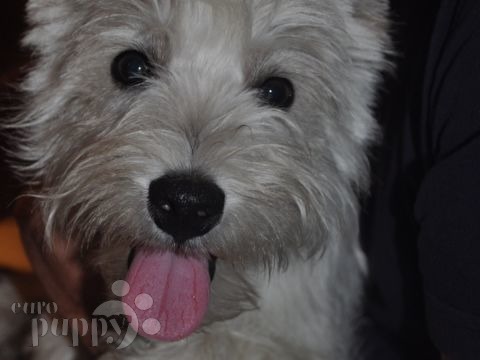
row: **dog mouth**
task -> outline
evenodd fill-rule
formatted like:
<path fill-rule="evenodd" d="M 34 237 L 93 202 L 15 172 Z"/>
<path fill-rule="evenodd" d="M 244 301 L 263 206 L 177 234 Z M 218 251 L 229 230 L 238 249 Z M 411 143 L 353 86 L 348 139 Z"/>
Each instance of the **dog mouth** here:
<path fill-rule="evenodd" d="M 215 276 L 216 270 L 216 266 L 218 258 L 218 257 L 210 253 L 210 257 L 208 260 L 208 268 L 209 272 L 210 280 L 213 281 Z M 132 264 L 134 258 L 137 250 L 137 248 L 133 248 L 130 252 L 127 260 L 127 264 L 128 270 Z"/>
<path fill-rule="evenodd" d="M 209 270 L 210 280 L 213 281 L 216 271 L 216 266 L 218 258 L 215 256 L 211 254 L 210 253 L 210 258 L 208 262 L 208 266 Z"/>
<path fill-rule="evenodd" d="M 185 338 L 199 328 L 207 311 L 211 283 L 215 275 L 217 258 L 211 255 L 208 259 L 189 256 L 172 251 L 165 251 L 135 248 L 130 253 L 128 259 L 128 271 L 125 279 L 129 291 L 124 291 L 125 295 L 122 300 L 125 314 L 130 321 L 130 326 L 142 336 L 159 341 L 175 341 Z"/>

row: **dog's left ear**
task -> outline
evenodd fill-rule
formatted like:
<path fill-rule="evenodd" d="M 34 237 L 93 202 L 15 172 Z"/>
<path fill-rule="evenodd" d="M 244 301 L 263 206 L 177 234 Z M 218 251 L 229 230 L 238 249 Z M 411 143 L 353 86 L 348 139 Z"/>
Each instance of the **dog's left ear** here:
<path fill-rule="evenodd" d="M 388 18 L 389 4 L 389 0 L 349 0 L 352 4 L 354 13 L 354 17 L 374 23 L 381 22 L 379 23 L 385 24 Z"/>
<path fill-rule="evenodd" d="M 46 247 L 43 237 L 44 233 L 44 228 L 38 211 L 33 211 L 32 202 L 28 200 L 20 200 L 16 205 L 15 213 L 26 252 L 31 262 L 35 274 L 42 284 L 50 299 L 46 300 L 55 302 L 58 306 L 58 313 L 53 316 L 68 319 L 90 319 L 91 309 L 99 292 L 97 290 L 99 282 L 95 274 L 89 274 L 81 264 L 78 247 L 71 244 L 67 244 L 61 239 L 55 239 L 50 249 Z M 89 346 L 89 335 L 81 339 Z"/>
<path fill-rule="evenodd" d="M 354 54 L 354 60 L 358 65 L 358 70 L 360 74 L 367 64 L 371 75 L 371 70 L 376 69 L 378 72 L 391 70 L 391 65 L 386 59 L 393 49 L 390 37 L 389 4 L 389 0 L 344 0 L 350 4 L 352 13 L 351 21 L 348 22 L 348 28 L 351 35 L 357 48 Z M 369 84 L 362 80 L 365 89 L 372 89 L 376 87 L 375 81 Z"/>

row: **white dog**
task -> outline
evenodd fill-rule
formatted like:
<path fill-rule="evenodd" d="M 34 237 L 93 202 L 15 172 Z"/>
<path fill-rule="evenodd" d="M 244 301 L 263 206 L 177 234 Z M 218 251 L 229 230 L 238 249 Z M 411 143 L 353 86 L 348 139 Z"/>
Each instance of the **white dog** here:
<path fill-rule="evenodd" d="M 368 188 L 367 147 L 376 138 L 376 127 L 371 111 L 380 74 L 385 67 L 388 44 L 387 0 L 29 0 L 28 15 L 32 27 L 24 42 L 33 49 L 37 62 L 24 83 L 25 111 L 15 120 L 19 141 L 17 170 L 30 187 L 42 226 L 59 270 L 51 271 L 38 244 L 44 233 L 24 228 L 30 255 L 64 315 L 72 311 L 72 298 L 59 293 L 88 288 L 88 273 L 101 275 L 103 292 L 81 292 L 89 298 L 105 297 L 111 284 L 122 279 L 127 282 L 120 295 L 125 309 L 134 309 L 138 323 L 132 325 L 139 334 L 132 345 L 120 351 L 107 344 L 99 344 L 105 358 L 152 359 L 304 359 L 342 360 L 359 357 L 357 335 L 366 265 L 358 240 L 358 195 Z"/>

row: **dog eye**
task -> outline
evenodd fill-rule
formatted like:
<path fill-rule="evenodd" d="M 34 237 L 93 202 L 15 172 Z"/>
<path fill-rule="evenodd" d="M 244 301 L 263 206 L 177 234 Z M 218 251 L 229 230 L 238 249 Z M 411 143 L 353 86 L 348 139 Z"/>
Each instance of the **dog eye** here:
<path fill-rule="evenodd" d="M 127 50 L 116 56 L 112 63 L 111 70 L 112 77 L 119 83 L 125 86 L 130 86 L 137 85 L 145 81 L 145 79 L 150 73 L 151 66 L 146 56 L 141 52 L 133 50 Z"/>
<path fill-rule="evenodd" d="M 295 94 L 293 85 L 288 79 L 277 77 L 273 77 L 266 80 L 259 88 L 259 97 L 266 103 L 271 106 L 284 109 L 291 107 L 293 103 Z"/>

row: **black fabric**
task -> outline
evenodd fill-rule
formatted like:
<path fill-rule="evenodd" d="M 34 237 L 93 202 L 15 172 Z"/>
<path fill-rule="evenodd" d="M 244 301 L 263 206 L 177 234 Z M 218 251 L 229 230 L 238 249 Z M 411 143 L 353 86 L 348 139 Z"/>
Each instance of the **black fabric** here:
<path fill-rule="evenodd" d="M 480 360 L 480 0 L 460 0 L 426 1 L 421 4 L 405 1 L 391 1 L 396 24 L 394 34 L 399 53 L 397 75 L 387 83 L 380 113 L 385 132 L 383 144 L 374 154 L 374 169 L 372 194 L 365 206 L 362 222 L 362 240 L 369 260 L 371 273 L 366 302 L 366 312 L 370 327 L 364 331 L 368 360 L 440 360 L 440 352 L 448 355 L 449 360 Z"/>

